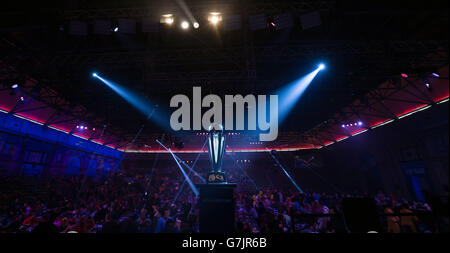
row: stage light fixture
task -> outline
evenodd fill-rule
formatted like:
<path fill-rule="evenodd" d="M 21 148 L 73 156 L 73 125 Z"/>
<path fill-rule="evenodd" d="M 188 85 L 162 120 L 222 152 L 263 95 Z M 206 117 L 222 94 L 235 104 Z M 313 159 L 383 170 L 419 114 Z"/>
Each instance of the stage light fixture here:
<path fill-rule="evenodd" d="M 215 24 L 219 22 L 217 21 L 219 21 L 217 16 L 212 16 L 211 19 L 211 23 Z"/>
<path fill-rule="evenodd" d="M 118 28 L 117 26 L 113 28 L 113 32 L 118 32 L 119 30 L 119 26 Z"/>
<path fill-rule="evenodd" d="M 10 87 L 14 89 L 18 88 L 18 84 L 14 84 Z"/>
<path fill-rule="evenodd" d="M 362 126 L 363 123 L 360 121 L 358 121 L 358 126 Z"/>
<path fill-rule="evenodd" d="M 164 21 L 168 24 L 172 24 L 174 21 L 174 19 L 172 18 L 166 18 L 166 21 Z"/>
<path fill-rule="evenodd" d="M 94 77 L 97 77 L 97 73 L 93 72 L 95 73 L 92 73 L 93 78 Z"/>
<path fill-rule="evenodd" d="M 169 25 L 173 24 L 174 20 L 173 14 L 164 14 L 160 20 L 161 23 L 164 23 Z"/>
<path fill-rule="evenodd" d="M 432 87 L 431 81 L 430 83 L 427 79 L 426 81 L 425 79 L 424 84 L 429 91 L 430 89 L 431 91 Z"/>
<path fill-rule="evenodd" d="M 219 23 L 221 20 L 222 22 L 222 17 L 220 12 L 210 12 L 209 17 L 208 15 L 208 20 L 211 24 L 215 25 Z"/>
<path fill-rule="evenodd" d="M 345 125 L 344 124 L 340 125 L 343 127 L 341 128 L 345 128 Z"/>
<path fill-rule="evenodd" d="M 405 73 L 401 73 L 401 76 L 404 78 L 408 78 L 408 75 Z"/>
<path fill-rule="evenodd" d="M 435 72 L 434 71 L 431 75 L 435 77 L 440 77 L 440 74 Z"/>
<path fill-rule="evenodd" d="M 199 28 L 199 23 L 198 22 L 194 22 L 193 25 L 194 28 L 197 29 Z"/>
<path fill-rule="evenodd" d="M 318 69 L 321 70 L 325 69 L 325 64 L 322 63 L 318 65 Z"/>
<path fill-rule="evenodd" d="M 189 23 L 187 21 L 183 21 L 181 24 L 181 28 L 186 30 L 187 29 L 189 28 Z"/>

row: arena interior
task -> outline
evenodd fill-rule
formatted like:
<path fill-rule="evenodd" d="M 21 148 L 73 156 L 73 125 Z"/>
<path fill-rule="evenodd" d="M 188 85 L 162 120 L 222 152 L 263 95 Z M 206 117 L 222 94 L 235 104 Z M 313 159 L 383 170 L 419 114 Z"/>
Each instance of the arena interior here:
<path fill-rule="evenodd" d="M 222 124 L 225 143 L 222 168 L 227 184 L 234 185 L 232 231 L 239 233 L 448 233 L 449 145 L 449 91 L 448 2 L 358 1 L 229 0 L 223 1 L 63 0 L 55 3 L 14 1 L 2 3 L 0 32 L 0 233 L 202 233 L 201 198 L 200 186 L 209 182 L 213 156 L 208 141 L 212 133 L 201 124 L 210 105 L 206 98 L 222 98 L 213 118 Z M 259 120 L 252 130 L 253 112 L 268 122 L 269 102 L 260 107 L 262 95 L 278 95 L 277 125 L 270 125 L 277 136 L 267 142 L 260 137 L 268 132 Z M 187 126 L 175 131 L 170 120 L 179 105 L 170 103 L 176 94 L 188 99 Z M 227 124 L 226 109 L 243 110 L 244 128 Z M 225 95 L 249 97 L 241 108 L 227 103 Z"/>

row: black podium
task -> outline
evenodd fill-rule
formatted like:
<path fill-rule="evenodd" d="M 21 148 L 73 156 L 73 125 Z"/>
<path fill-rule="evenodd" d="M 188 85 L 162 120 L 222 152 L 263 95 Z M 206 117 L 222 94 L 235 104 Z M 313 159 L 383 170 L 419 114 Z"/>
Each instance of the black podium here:
<path fill-rule="evenodd" d="M 234 222 L 235 214 L 235 210 L 234 189 L 237 185 L 225 183 L 220 184 L 209 183 L 211 184 L 198 184 L 197 186 L 200 191 L 200 198 L 199 207 L 200 211 L 199 216 L 200 228 L 200 233 L 231 233 L 235 231 L 235 226 Z"/>

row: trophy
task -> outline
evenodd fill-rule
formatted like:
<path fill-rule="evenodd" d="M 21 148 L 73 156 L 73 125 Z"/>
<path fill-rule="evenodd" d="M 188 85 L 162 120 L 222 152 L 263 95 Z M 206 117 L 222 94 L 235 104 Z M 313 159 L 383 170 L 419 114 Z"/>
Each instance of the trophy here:
<path fill-rule="evenodd" d="M 208 144 L 208 150 L 210 158 L 211 166 L 211 170 L 208 175 L 207 183 L 226 183 L 225 173 L 222 169 L 222 163 L 223 155 L 225 151 L 225 136 L 223 132 L 223 127 L 219 124 L 214 124 L 209 127 Z"/>
<path fill-rule="evenodd" d="M 206 183 L 198 184 L 200 190 L 199 211 L 199 228 L 201 233 L 232 233 L 235 229 L 235 207 L 234 190 L 236 184 L 226 182 L 225 172 L 222 169 L 222 162 L 225 149 L 225 137 L 222 125 L 216 124 L 209 127 L 209 133 L 207 138 L 211 165 L 211 170 L 208 175 Z"/>

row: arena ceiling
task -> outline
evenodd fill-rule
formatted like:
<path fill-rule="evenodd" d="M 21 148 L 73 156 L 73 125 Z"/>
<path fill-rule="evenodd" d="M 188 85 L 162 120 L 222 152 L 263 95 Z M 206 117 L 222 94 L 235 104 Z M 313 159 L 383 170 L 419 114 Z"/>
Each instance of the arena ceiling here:
<path fill-rule="evenodd" d="M 61 1 L 56 5 L 44 2 L 24 5 L 19 1 L 7 3 L 0 16 L 2 85 L 7 94 L 12 83 L 22 83 L 28 95 L 49 104 L 61 115 L 69 114 L 68 118 L 49 121 L 67 123 L 66 129 L 70 132 L 79 122 L 100 128 L 107 126 L 105 130 L 112 138 L 104 143 L 113 143 L 120 148 L 132 141 L 144 122 L 146 126 L 134 144 L 134 149 L 142 149 L 167 131 L 152 122 L 112 91 L 91 78 L 93 70 L 147 97 L 162 110 L 168 110 L 169 98 L 178 93 L 190 94 L 194 85 L 202 86 L 203 91 L 218 94 L 270 94 L 310 71 L 320 62 L 326 62 L 327 70 L 317 77 L 281 127 L 280 139 L 275 145 L 287 147 L 307 145 L 321 146 L 344 136 L 337 134 L 320 138 L 310 136 L 316 129 L 345 108 L 361 101 L 377 88 L 388 83 L 395 83 L 394 88 L 401 89 L 403 83 L 397 79 L 401 73 L 409 73 L 418 84 L 425 76 L 448 66 L 448 3 L 443 1 L 417 4 L 400 1 L 378 1 L 370 7 L 357 1 L 183 1 L 200 24 L 200 28 L 183 31 L 177 26 L 167 27 L 157 23 L 161 14 L 171 12 L 175 17 L 188 18 L 178 1 L 75 1 Z M 92 25 L 97 20 L 109 20 L 114 25 L 120 19 L 136 20 L 136 33 L 94 34 Z M 285 13 L 291 14 L 292 24 L 281 29 L 268 26 L 262 29 L 252 30 L 249 20 L 254 16 L 264 14 L 268 22 Z M 231 30 L 221 26 L 214 29 L 207 26 L 206 14 L 212 10 L 220 11 L 224 18 L 238 16 L 242 21 L 240 28 Z M 310 13 L 320 13 L 320 24 L 306 30 L 301 18 Z M 198 149 L 198 144 L 188 144 L 191 137 L 170 132 L 169 142 L 185 142 L 185 148 Z M 86 35 L 73 35 L 70 28 L 73 21 L 88 23 L 88 30 Z M 149 32 L 143 32 L 143 19 L 153 21 L 158 26 Z M 235 143 L 256 143 L 255 137 L 248 137 Z M 445 90 L 434 98 L 445 97 Z M 377 98 L 383 100 L 380 93 Z"/>

